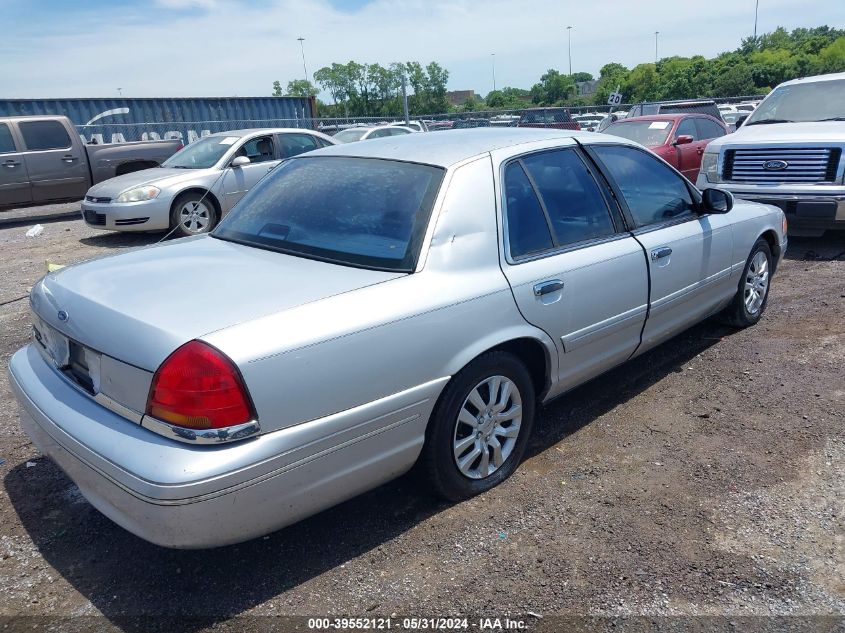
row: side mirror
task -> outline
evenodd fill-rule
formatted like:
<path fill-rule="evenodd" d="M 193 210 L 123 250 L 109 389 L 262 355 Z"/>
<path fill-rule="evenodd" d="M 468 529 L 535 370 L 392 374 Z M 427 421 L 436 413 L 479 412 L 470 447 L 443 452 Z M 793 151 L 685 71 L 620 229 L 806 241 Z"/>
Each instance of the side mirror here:
<path fill-rule="evenodd" d="M 676 139 L 674 143 L 676 145 L 691 144 L 694 140 L 691 135 L 679 135 Z"/>
<path fill-rule="evenodd" d="M 714 188 L 708 188 L 703 191 L 702 210 L 707 213 L 720 214 L 728 213 L 732 209 L 734 202 L 733 194 L 725 190 Z"/>
<path fill-rule="evenodd" d="M 249 158 L 245 156 L 236 156 L 231 162 L 230 166 L 234 168 L 243 167 L 241 166 L 247 165 L 251 162 Z"/>
<path fill-rule="evenodd" d="M 737 129 L 746 121 L 749 116 L 749 114 L 747 114 L 737 118 L 734 125 L 735 125 L 735 129 Z"/>

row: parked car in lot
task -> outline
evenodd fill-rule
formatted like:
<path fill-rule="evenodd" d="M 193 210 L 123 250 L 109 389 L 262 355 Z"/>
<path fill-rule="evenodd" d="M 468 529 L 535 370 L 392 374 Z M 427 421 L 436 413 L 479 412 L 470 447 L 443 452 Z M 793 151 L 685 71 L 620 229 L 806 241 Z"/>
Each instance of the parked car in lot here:
<path fill-rule="evenodd" d="M 691 100 L 680 100 L 656 102 L 646 102 L 634 105 L 629 110 L 627 116 L 631 118 L 642 116 L 662 114 L 690 114 L 695 113 L 708 115 L 718 120 L 721 120 L 721 114 L 719 108 L 713 100 L 703 99 L 693 99 Z"/>
<path fill-rule="evenodd" d="M 729 134 L 728 129 L 721 121 L 706 115 L 674 115 L 655 115 L 622 119 L 604 129 L 605 133 L 627 138 L 643 145 L 665 160 L 692 181 L 696 180 L 705 148 L 711 140 Z"/>
<path fill-rule="evenodd" d="M 554 107 L 550 108 L 533 108 L 524 110 L 517 125 L 518 127 L 541 128 L 580 130 L 579 124 L 572 116 L 567 108 Z"/>
<path fill-rule="evenodd" d="M 163 163 L 161 167 L 120 176 L 94 186 L 87 193 L 82 203 L 82 216 L 87 225 L 101 230 L 138 231 L 174 230 L 181 237 L 208 232 L 258 181 L 283 160 L 308 151 L 335 144 L 333 138 L 319 132 L 296 128 L 268 128 L 229 131 L 206 136 L 188 145 Z"/>
<path fill-rule="evenodd" d="M 418 462 L 434 490 L 455 501 L 490 490 L 514 472 L 529 441 L 536 407 L 652 347 L 719 310 L 736 326 L 754 325 L 766 307 L 771 279 L 787 243 L 780 209 L 734 199 L 716 188 L 699 192 L 676 171 L 639 145 L 610 135 L 504 128 L 424 134 L 328 147 L 286 161 L 253 188 L 212 233 L 66 267 L 37 281 L 31 293 L 34 341 L 11 357 L 10 383 L 21 405 L 23 429 L 76 483 L 93 506 L 140 537 L 168 547 L 199 548 L 237 542 L 275 530 L 402 474 Z"/>
<path fill-rule="evenodd" d="M 845 72 L 788 81 L 776 87 L 733 134 L 715 141 L 707 146 L 697 183 L 699 187 L 718 185 L 731 191 L 738 197 L 778 206 L 785 212 L 793 232 L 816 237 L 828 229 L 845 229 L 845 87 Z"/>
<path fill-rule="evenodd" d="M 384 125 L 382 126 L 364 126 L 345 129 L 335 134 L 332 138 L 336 143 L 346 143 L 372 139 L 401 136 L 415 132 L 415 130 L 407 127 L 396 125 Z"/>
<path fill-rule="evenodd" d="M 79 200 L 92 185 L 117 175 L 125 174 L 159 165 L 183 146 L 180 140 L 130 142 L 99 145 L 84 145 L 70 120 L 63 116 L 38 115 L 0 118 L 0 209 Z"/>
<path fill-rule="evenodd" d="M 428 132 L 429 130 L 428 126 L 426 122 L 422 120 L 411 120 L 407 123 L 403 122 L 393 123 L 389 125 L 394 126 L 408 128 L 415 132 Z"/>

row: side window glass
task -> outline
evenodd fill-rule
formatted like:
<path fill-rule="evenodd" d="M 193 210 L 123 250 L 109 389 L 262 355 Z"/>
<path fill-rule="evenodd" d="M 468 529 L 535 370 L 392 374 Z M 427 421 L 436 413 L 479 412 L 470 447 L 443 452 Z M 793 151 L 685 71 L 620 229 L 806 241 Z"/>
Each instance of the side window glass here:
<path fill-rule="evenodd" d="M 725 132 L 723 128 L 715 122 L 704 118 L 696 118 L 696 124 L 699 131 L 699 138 L 704 139 L 710 139 L 720 137 L 725 135 Z"/>
<path fill-rule="evenodd" d="M 305 134 L 281 134 L 277 136 L 280 146 L 282 158 L 289 158 L 318 148 L 322 146 L 315 137 Z"/>
<path fill-rule="evenodd" d="M 690 193 L 681 177 L 661 162 L 644 151 L 622 146 L 593 145 L 592 148 L 605 165 L 610 175 L 621 190 L 636 224 L 640 227 L 669 220 L 693 212 L 694 206 Z"/>
<path fill-rule="evenodd" d="M 0 124 L 0 153 L 8 153 L 16 151 L 14 140 L 12 137 L 10 127 L 6 124 Z"/>
<path fill-rule="evenodd" d="M 71 140 L 63 125 L 57 121 L 23 121 L 18 124 L 27 149 L 36 151 L 41 150 L 62 149 L 71 148 Z"/>
<path fill-rule="evenodd" d="M 244 143 L 236 155 L 249 157 L 251 163 L 260 163 L 275 160 L 275 155 L 273 142 L 271 137 L 267 136 L 252 139 Z"/>
<path fill-rule="evenodd" d="M 379 138 L 386 137 L 391 135 L 391 130 L 387 128 L 383 128 L 374 131 L 368 138 Z"/>
<path fill-rule="evenodd" d="M 549 249 L 553 244 L 544 214 L 528 178 L 518 162 L 512 162 L 505 169 L 505 186 L 507 230 L 508 242 L 511 256 L 515 258 Z"/>
<path fill-rule="evenodd" d="M 573 149 L 540 153 L 525 157 L 523 161 L 536 185 L 547 211 L 558 246 L 614 234 L 615 230 L 610 214 L 600 190 L 584 163 Z"/>
<path fill-rule="evenodd" d="M 699 140 L 700 136 L 696 128 L 694 119 L 686 118 L 681 121 L 677 129 L 675 138 L 682 135 L 687 135 L 692 136 L 695 141 Z"/>

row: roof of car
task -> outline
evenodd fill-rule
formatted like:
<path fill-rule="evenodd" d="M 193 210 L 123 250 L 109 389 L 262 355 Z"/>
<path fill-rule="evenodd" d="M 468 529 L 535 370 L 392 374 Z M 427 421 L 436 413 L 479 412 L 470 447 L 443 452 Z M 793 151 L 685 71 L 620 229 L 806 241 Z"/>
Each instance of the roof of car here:
<path fill-rule="evenodd" d="M 554 139 L 575 138 L 584 140 L 608 137 L 594 133 L 548 128 L 504 128 L 486 127 L 411 134 L 370 140 L 365 143 L 350 143 L 328 147 L 311 152 L 309 156 L 324 155 L 393 159 L 447 167 L 468 159 L 492 151 L 525 143 Z"/>
<path fill-rule="evenodd" d="M 210 135 L 216 137 L 230 137 L 234 136 L 239 137 L 243 137 L 253 135 L 288 132 L 295 133 L 307 133 L 312 134 L 317 131 L 306 128 L 253 128 L 251 129 L 244 129 L 230 130 L 222 132 L 217 132 Z M 319 134 L 323 133 L 317 132 Z"/>

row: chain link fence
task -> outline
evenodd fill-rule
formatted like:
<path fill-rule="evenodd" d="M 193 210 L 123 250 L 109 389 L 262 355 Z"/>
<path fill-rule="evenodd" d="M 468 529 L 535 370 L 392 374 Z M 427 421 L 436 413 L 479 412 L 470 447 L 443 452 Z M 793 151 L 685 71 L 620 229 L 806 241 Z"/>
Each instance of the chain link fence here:
<path fill-rule="evenodd" d="M 383 117 L 351 117 L 332 118 L 251 119 L 245 120 L 180 121 L 122 124 L 97 124 L 77 126 L 77 130 L 85 143 L 97 144 L 169 139 L 175 139 L 187 144 L 210 134 L 241 129 L 276 128 L 296 128 L 317 130 L 332 135 L 343 129 L 361 126 L 374 126 L 405 123 L 403 116 Z M 535 107 L 527 104 L 523 109 L 458 112 L 411 116 L 412 128 L 433 131 L 482 127 L 546 127 L 574 129 L 576 120 L 582 129 L 595 130 L 608 114 L 625 115 L 635 104 L 546 107 Z M 758 101 L 763 97 L 755 95 L 738 97 L 712 99 L 718 104 L 735 104 Z"/>

